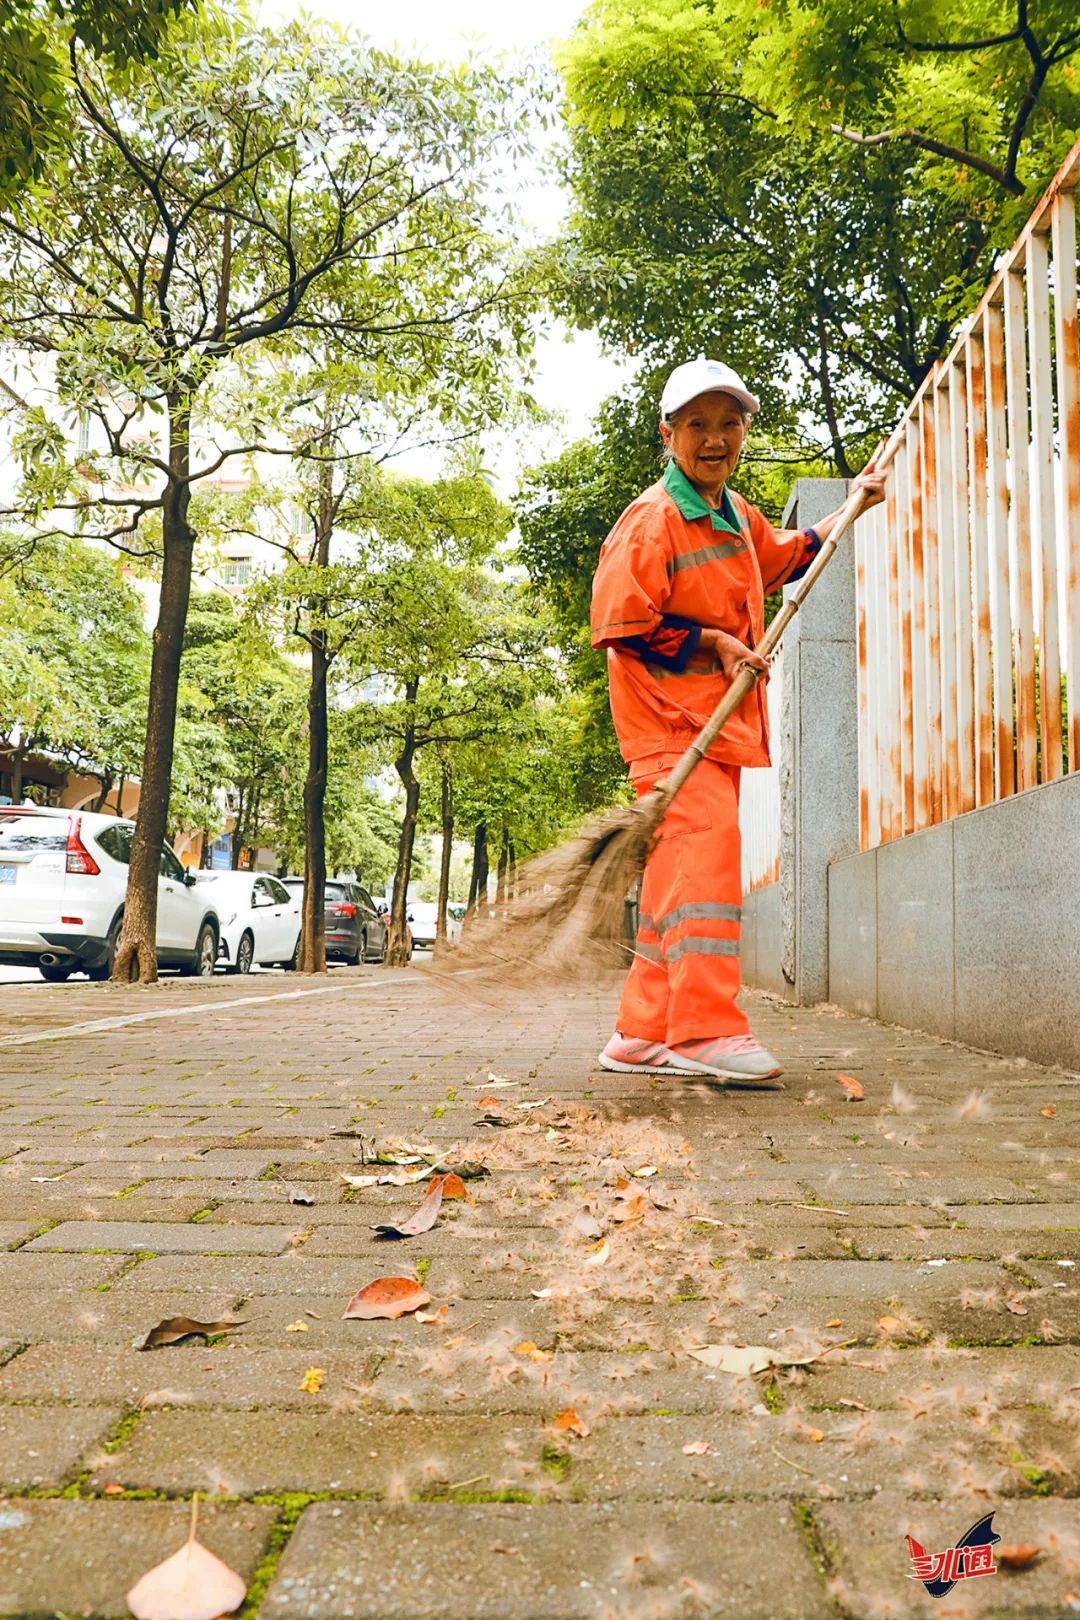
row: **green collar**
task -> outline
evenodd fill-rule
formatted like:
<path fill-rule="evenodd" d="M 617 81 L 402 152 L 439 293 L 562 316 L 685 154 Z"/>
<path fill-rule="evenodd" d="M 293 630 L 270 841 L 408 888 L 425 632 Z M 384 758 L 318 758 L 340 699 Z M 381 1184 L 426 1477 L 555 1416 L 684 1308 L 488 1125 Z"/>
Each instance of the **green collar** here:
<path fill-rule="evenodd" d="M 708 515 L 713 529 L 741 533 L 742 527 L 739 517 L 726 485 L 722 492 L 720 510 L 714 509 L 706 502 L 674 462 L 670 461 L 662 479 L 662 485 L 674 501 L 683 517 L 691 521 Z"/>

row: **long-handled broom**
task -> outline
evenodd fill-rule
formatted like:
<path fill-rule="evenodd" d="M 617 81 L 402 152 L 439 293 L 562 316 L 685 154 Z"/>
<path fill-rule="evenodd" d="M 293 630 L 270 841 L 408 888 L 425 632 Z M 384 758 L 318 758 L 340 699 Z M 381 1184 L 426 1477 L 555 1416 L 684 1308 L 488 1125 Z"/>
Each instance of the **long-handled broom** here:
<path fill-rule="evenodd" d="M 564 844 L 526 864 L 518 873 L 518 897 L 488 917 L 476 916 L 461 948 L 444 964 L 453 970 L 497 968 L 504 974 L 567 976 L 597 963 L 626 961 L 627 948 L 623 937 L 626 894 L 641 872 L 666 810 L 726 724 L 756 684 L 762 673 L 744 664 L 704 727 L 664 781 L 632 806 L 614 810 Z M 757 650 L 764 658 L 776 651 L 786 629 L 824 571 L 846 531 L 865 507 L 867 496 L 860 488 L 848 497 L 827 540 L 770 625 Z M 887 450 L 878 460 L 879 468 L 889 458 Z"/>

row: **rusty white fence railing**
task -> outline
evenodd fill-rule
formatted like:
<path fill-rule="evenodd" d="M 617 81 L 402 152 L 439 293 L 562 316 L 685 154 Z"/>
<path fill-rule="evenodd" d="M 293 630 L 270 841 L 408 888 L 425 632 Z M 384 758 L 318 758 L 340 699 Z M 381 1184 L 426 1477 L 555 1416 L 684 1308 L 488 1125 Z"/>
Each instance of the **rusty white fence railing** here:
<path fill-rule="evenodd" d="M 767 768 L 744 770 L 741 774 L 740 797 L 740 820 L 743 890 L 750 891 L 778 881 L 780 865 L 782 739 L 780 712 L 783 687 L 783 646 L 772 657 L 769 680 L 765 688 L 769 724 L 771 763 Z"/>
<path fill-rule="evenodd" d="M 884 843 L 1080 768 L 1080 352 L 1078 348 L 1076 187 L 1080 181 L 1080 147 L 1078 141 L 944 360 L 936 364 L 889 441 L 887 499 L 856 524 L 855 547 L 858 626 L 860 819 L 862 848 Z"/>

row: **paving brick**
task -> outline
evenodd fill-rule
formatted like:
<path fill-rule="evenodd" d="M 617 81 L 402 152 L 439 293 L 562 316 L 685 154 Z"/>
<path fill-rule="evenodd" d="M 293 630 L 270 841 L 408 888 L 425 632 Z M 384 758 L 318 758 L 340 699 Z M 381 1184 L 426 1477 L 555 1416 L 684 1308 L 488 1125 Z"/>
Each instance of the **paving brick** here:
<path fill-rule="evenodd" d="M 47 1408 L 0 1405 L 0 1489 L 11 1490 L 61 1486 L 76 1469 L 79 1460 L 110 1432 L 120 1414 L 121 1407 L 80 1407 L 70 1406 Z"/>
<path fill-rule="evenodd" d="M 1080 1230 L 1080 1204 L 1065 1202 L 1058 1204 L 1041 1204 L 1034 1202 L 1023 1205 L 971 1204 L 949 1207 L 947 1213 L 954 1222 L 969 1228 L 983 1228 L 1005 1232 L 1018 1229 L 1027 1231 Z"/>
<path fill-rule="evenodd" d="M 0 1223 L 0 1250 L 9 1249 L 31 1237 L 38 1228 L 40 1223 L 34 1222 L 6 1221 Z"/>
<path fill-rule="evenodd" d="M 116 1276 L 126 1262 L 118 1255 L 60 1254 L 31 1253 L 23 1249 L 11 1254 L 0 1254 L 0 1294 L 21 1288 L 55 1289 L 94 1289 Z"/>
<path fill-rule="evenodd" d="M 219 1226 L 209 1229 L 203 1224 L 104 1221 L 96 1222 L 66 1222 L 30 1242 L 26 1247 L 31 1252 L 76 1252 L 92 1250 L 133 1253 L 137 1252 L 191 1254 L 214 1252 L 232 1252 L 240 1254 L 279 1254 L 288 1243 L 289 1233 L 276 1226 Z"/>
<path fill-rule="evenodd" d="M 191 1513 L 187 1504 L 116 1501 L 73 1501 L 10 1499 L 0 1502 L 0 1613 L 11 1616 L 95 1615 L 110 1620 L 129 1615 L 124 1595 L 140 1576 L 185 1542 Z M 248 1581 L 261 1558 L 277 1513 L 274 1507 L 246 1505 L 238 1507 L 204 1504 L 199 1511 L 199 1538 Z"/>
<path fill-rule="evenodd" d="M 268 1620 L 387 1620 L 443 1620 L 448 1613 L 484 1620 L 591 1620 L 607 1612 L 629 1612 L 663 1592 L 694 1603 L 694 1592 L 702 1593 L 704 1611 L 717 1620 L 804 1620 L 828 1611 L 804 1543 L 787 1509 L 746 1503 L 680 1504 L 676 1507 L 494 1504 L 479 1506 L 424 1504 L 398 1508 L 322 1503 L 305 1510 L 260 1612 Z"/>

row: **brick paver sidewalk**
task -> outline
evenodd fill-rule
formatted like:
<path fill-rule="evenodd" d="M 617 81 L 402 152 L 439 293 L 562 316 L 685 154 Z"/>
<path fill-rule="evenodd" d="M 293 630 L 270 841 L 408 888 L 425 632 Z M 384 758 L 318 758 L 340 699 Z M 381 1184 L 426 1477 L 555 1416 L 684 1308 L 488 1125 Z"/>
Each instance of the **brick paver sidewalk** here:
<path fill-rule="evenodd" d="M 755 1027 L 786 1064 L 785 1092 L 723 1092 L 594 1070 L 615 1002 L 611 985 L 537 997 L 472 987 L 452 993 L 429 973 L 359 969 L 317 987 L 284 977 L 118 991 L 105 987 L 21 987 L 0 991 L 0 1361 L 0 1616 L 122 1615 L 132 1582 L 182 1542 L 193 1491 L 206 1495 L 200 1535 L 250 1582 L 245 1615 L 274 1620 L 530 1620 L 718 1616 L 752 1620 L 1080 1613 L 1078 1080 L 834 1014 L 756 1002 Z M 371 1225 L 411 1214 L 422 1196 L 414 1187 L 347 1188 L 341 1174 L 404 1142 L 487 1167 L 428 1233 L 399 1243 L 376 1241 Z M 1027 1570 L 961 1581 L 937 1603 L 910 1576 L 905 1533 L 941 1552 L 992 1508 L 1002 1547 L 1042 1549 Z M 343 1320 L 347 1299 L 377 1275 L 419 1275 L 441 1319 Z M 727 1344 L 761 1345 L 812 1364 L 755 1378 L 734 1376 L 693 1352 Z M 241 1318 L 234 1334 L 143 1353 L 132 1346 L 163 1317 Z M 865 1101 L 847 1101 L 837 1070 L 861 1080 Z M 66 1023 L 118 1022 L 61 1039 Z"/>

